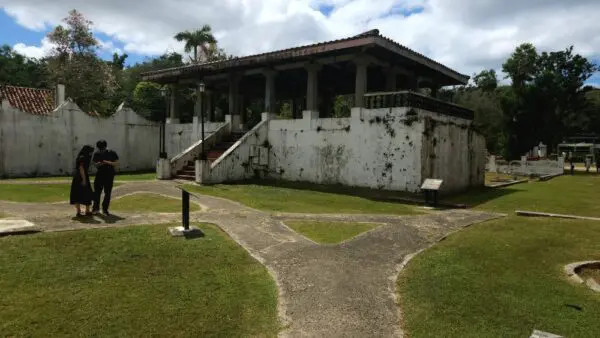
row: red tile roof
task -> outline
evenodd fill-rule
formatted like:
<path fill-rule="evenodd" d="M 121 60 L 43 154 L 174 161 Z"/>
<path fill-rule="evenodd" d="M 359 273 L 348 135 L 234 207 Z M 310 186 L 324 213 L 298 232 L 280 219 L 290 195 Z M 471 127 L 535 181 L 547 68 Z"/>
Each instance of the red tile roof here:
<path fill-rule="evenodd" d="M 41 89 L 10 86 L 0 86 L 0 101 L 6 99 L 7 99 L 11 106 L 26 112 L 36 115 L 49 115 L 55 108 L 54 90 L 48 89 Z"/>
<path fill-rule="evenodd" d="M 301 57 L 315 56 L 319 54 L 364 46 L 378 46 L 410 60 L 414 61 L 449 77 L 458 83 L 466 84 L 470 77 L 460 73 L 448 67 L 402 45 L 380 34 L 378 29 L 374 29 L 363 33 L 346 38 L 280 50 L 276 51 L 212 62 L 196 64 L 147 72 L 142 74 L 142 79 L 150 81 L 157 81 L 175 79 L 187 73 L 213 72 L 236 67 L 247 66 L 259 66 L 272 62 Z"/>

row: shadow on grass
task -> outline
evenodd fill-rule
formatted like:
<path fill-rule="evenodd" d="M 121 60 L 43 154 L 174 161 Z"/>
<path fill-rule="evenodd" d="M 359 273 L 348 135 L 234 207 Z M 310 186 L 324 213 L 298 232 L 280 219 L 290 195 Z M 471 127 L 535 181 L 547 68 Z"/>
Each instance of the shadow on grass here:
<path fill-rule="evenodd" d="M 98 220 L 93 216 L 79 216 L 72 217 L 72 220 L 83 224 L 99 224 L 103 223 L 108 224 L 114 224 L 125 219 L 125 218 L 113 214 L 107 215 L 109 216 L 102 214 L 98 214 L 94 216 L 96 216 L 104 221 L 102 222 Z"/>
<path fill-rule="evenodd" d="M 125 219 L 125 218 L 119 216 L 111 213 L 110 215 L 99 214 L 98 217 L 102 219 L 103 219 L 106 224 L 112 224 L 116 223 Z"/>
<path fill-rule="evenodd" d="M 465 204 L 468 208 L 475 207 L 496 199 L 504 197 L 521 191 L 513 188 L 501 188 L 483 187 L 485 188 L 475 189 L 471 190 L 464 193 L 452 196 L 448 196 L 441 200 L 446 202 L 457 203 Z"/>
<path fill-rule="evenodd" d="M 281 180 L 261 179 L 252 179 L 250 180 L 239 181 L 233 182 L 221 183 L 221 185 L 229 185 L 233 186 L 240 185 L 254 185 L 288 189 L 303 190 L 331 194 L 351 196 L 363 198 L 375 201 L 380 201 L 385 200 L 393 203 L 404 204 L 406 203 L 398 200 L 401 198 L 412 199 L 424 199 L 422 194 L 397 191 L 382 190 L 369 188 L 345 186 L 340 184 L 317 184 L 305 182 L 285 181 Z"/>

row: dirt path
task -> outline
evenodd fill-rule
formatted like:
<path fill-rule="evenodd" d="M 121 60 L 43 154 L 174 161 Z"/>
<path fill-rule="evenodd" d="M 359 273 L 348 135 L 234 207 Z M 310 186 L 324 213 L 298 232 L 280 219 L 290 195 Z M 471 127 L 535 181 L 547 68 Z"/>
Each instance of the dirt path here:
<path fill-rule="evenodd" d="M 395 296 L 395 282 L 402 262 L 406 256 L 431 245 L 444 236 L 463 227 L 495 218 L 500 215 L 465 210 L 436 212 L 418 216 L 292 214 L 280 213 L 273 214 L 249 208 L 233 201 L 205 196 L 199 196 L 192 200 L 203 207 L 203 211 L 190 214 L 194 222 L 207 222 L 217 224 L 257 259 L 267 266 L 276 281 L 280 291 L 279 306 L 280 317 L 286 327 L 280 336 L 295 337 L 402 337 L 399 312 Z M 56 204 L 29 204 L 4 202 L 0 201 L 0 209 L 14 216 L 30 220 L 48 231 L 142 224 L 172 223 L 180 220 L 180 214 L 150 214 L 122 213 L 112 218 L 96 217 L 88 223 L 81 223 L 69 217 L 71 209 L 66 203 Z M 338 245 L 319 245 L 294 232 L 284 224 L 286 219 L 300 219 L 382 222 L 380 227 Z M 121 185 L 114 190 L 115 199 L 133 193 L 148 192 L 179 198 L 180 192 L 172 182 L 133 182 Z"/>

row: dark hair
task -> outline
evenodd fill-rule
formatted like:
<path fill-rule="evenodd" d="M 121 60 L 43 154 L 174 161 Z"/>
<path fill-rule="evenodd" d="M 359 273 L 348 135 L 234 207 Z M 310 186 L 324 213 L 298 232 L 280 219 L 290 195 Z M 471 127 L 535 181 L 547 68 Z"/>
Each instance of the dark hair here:
<path fill-rule="evenodd" d="M 75 160 L 76 166 L 74 167 L 78 168 L 79 166 L 80 160 L 84 160 L 85 166 L 88 166 L 91 161 L 92 154 L 94 151 L 94 147 L 90 145 L 84 145 L 83 147 L 78 154 L 77 157 L 76 162 Z"/>
<path fill-rule="evenodd" d="M 104 140 L 99 140 L 96 144 L 97 148 L 101 150 L 105 149 L 107 146 L 107 142 Z"/>

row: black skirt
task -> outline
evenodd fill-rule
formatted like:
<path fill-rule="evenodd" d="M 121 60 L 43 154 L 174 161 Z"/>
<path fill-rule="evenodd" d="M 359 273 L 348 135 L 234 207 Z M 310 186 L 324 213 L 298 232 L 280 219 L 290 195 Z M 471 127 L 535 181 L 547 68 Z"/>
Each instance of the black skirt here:
<path fill-rule="evenodd" d="M 72 205 L 76 204 L 91 205 L 93 198 L 93 192 L 91 188 L 89 176 L 86 172 L 84 179 L 87 185 L 83 186 L 82 183 L 82 178 L 78 169 L 73 176 L 71 185 L 70 194 L 70 204 Z"/>

